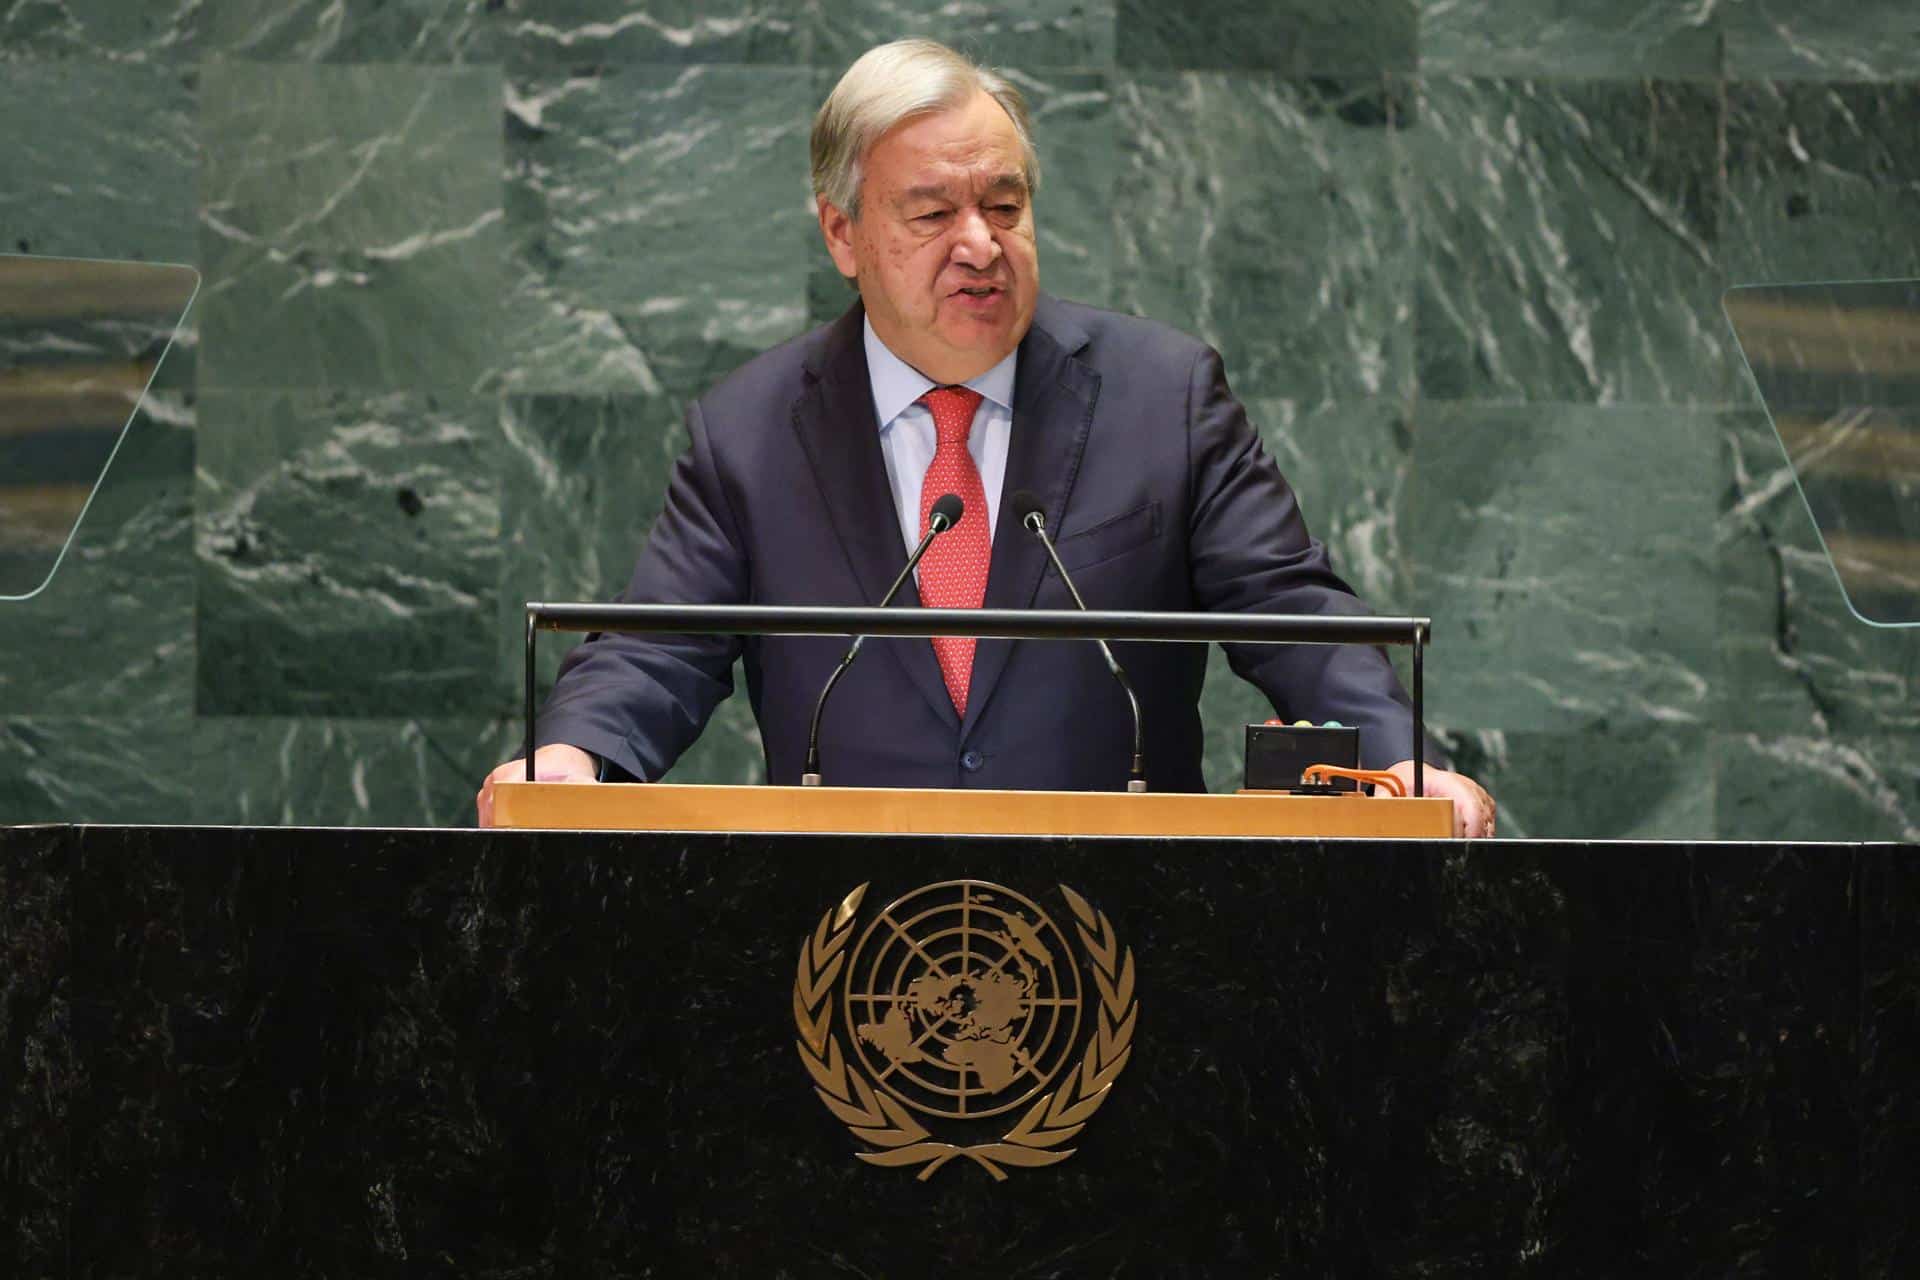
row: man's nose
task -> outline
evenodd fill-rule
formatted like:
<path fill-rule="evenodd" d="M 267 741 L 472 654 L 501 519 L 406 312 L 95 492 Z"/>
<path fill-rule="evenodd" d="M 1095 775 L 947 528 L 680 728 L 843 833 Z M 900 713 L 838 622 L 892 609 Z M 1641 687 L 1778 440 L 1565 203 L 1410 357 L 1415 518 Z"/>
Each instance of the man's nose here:
<path fill-rule="evenodd" d="M 991 266 L 1001 253 L 993 228 L 979 208 L 961 210 L 956 225 L 952 260 L 976 270 L 983 270 Z"/>

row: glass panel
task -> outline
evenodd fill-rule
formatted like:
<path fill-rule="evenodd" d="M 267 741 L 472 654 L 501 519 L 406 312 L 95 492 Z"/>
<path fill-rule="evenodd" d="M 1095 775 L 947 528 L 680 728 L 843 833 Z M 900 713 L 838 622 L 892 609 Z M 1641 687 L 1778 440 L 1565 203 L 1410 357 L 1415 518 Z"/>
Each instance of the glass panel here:
<path fill-rule="evenodd" d="M 1920 626 L 1920 280 L 1736 287 L 1726 293 L 1722 302 L 1852 612 L 1868 623 L 1884 626 Z"/>
<path fill-rule="evenodd" d="M 199 275 L 189 266 L 0 255 L 0 601 L 34 596 L 52 579 L 102 476 L 171 343 L 198 286 Z"/>

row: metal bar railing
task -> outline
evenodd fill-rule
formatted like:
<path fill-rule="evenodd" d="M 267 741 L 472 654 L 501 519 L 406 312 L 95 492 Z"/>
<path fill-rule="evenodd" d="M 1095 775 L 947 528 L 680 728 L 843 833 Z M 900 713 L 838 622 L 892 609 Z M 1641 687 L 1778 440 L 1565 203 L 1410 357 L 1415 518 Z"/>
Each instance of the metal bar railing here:
<path fill-rule="evenodd" d="M 552 603 L 529 602 L 526 606 L 525 704 L 527 780 L 534 778 L 536 636 L 539 631 L 790 636 L 817 635 L 1091 640 L 1097 637 L 1111 641 L 1407 645 L 1412 648 L 1415 796 L 1424 791 L 1423 647 L 1430 642 L 1430 618 L 1404 617 L 1050 610 L 891 608 L 858 607 Z"/>

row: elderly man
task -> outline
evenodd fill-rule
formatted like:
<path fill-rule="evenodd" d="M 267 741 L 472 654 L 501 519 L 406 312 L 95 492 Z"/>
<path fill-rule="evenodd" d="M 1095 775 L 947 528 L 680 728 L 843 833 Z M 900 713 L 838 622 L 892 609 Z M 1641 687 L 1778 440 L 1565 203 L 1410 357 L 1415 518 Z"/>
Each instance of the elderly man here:
<path fill-rule="evenodd" d="M 875 604 L 926 530 L 934 500 L 953 492 L 965 502 L 959 523 L 936 540 L 902 602 L 957 607 L 1071 607 L 1038 542 L 1005 512 L 1022 489 L 1038 495 L 1062 558 L 1092 608 L 1365 613 L 1305 527 L 1292 493 L 1227 387 L 1217 352 L 1162 325 L 1053 300 L 1039 292 L 1033 202 L 1038 170 L 1022 95 L 1005 79 L 928 40 L 905 40 L 870 50 L 847 71 L 815 118 L 811 170 L 820 227 L 832 259 L 860 295 L 845 317 L 752 360 L 689 408 L 690 441 L 625 597 L 639 602 Z M 838 688 L 821 730 L 828 781 L 882 786 L 1119 789 L 1127 779 L 1132 725 L 1125 700 L 1090 643 L 888 639 L 874 642 Z M 537 776 L 555 780 L 660 777 L 700 732 L 742 656 L 773 782 L 798 781 L 813 702 L 845 643 L 827 638 L 605 637 L 593 637 L 570 653 L 538 724 Z M 1413 732 L 1407 699 L 1384 655 L 1368 647 L 1228 646 L 1230 662 L 1287 716 L 1337 720 L 1360 728 L 1364 763 L 1410 776 Z M 1133 645 L 1120 654 L 1140 694 L 1147 732 L 1147 776 L 1155 788 L 1200 790 L 1202 645 Z M 1492 834 L 1494 805 L 1472 780 L 1434 768 L 1426 789 L 1455 799 L 1461 834 Z M 477 798 L 481 822 L 490 821 L 492 782 L 524 773 L 520 760 L 495 769 Z"/>

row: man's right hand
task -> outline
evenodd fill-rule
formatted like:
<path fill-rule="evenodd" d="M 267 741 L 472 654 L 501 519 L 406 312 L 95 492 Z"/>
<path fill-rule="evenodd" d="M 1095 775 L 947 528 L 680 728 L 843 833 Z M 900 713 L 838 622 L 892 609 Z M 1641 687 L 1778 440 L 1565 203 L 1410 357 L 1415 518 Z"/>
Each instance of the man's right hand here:
<path fill-rule="evenodd" d="M 537 748 L 534 758 L 535 780 L 541 782 L 596 782 L 599 770 L 598 762 L 591 754 L 579 748 L 564 744 L 550 744 Z M 526 774 L 524 757 L 512 760 L 497 767 L 488 775 L 476 797 L 478 823 L 482 827 L 493 826 L 493 797 L 495 783 L 501 781 L 523 781 Z"/>

